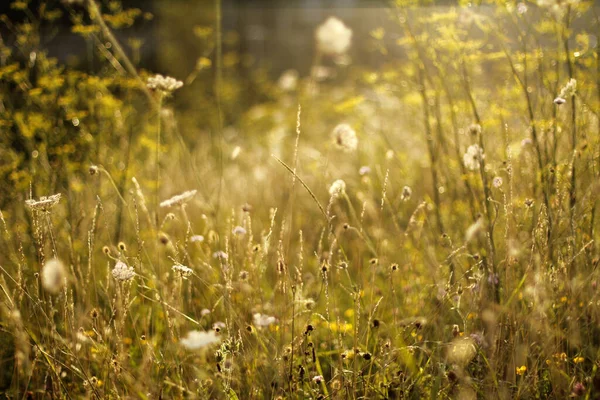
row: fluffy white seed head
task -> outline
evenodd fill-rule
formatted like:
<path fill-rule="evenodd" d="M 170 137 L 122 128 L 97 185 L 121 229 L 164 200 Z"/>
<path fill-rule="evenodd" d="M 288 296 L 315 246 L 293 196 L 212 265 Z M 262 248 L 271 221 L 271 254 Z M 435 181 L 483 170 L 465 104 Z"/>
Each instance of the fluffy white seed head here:
<path fill-rule="evenodd" d="M 180 340 L 181 345 L 188 349 L 193 350 L 199 349 L 210 345 L 216 343 L 220 342 L 220 337 L 218 337 L 214 331 L 202 331 L 194 330 L 188 332 L 186 337 Z"/>
<path fill-rule="evenodd" d="M 345 25 L 342 21 L 335 17 L 331 17 L 318 27 L 315 33 L 318 48 L 322 53 L 332 55 L 342 55 L 349 49 L 352 37 L 352 30 Z"/>
<path fill-rule="evenodd" d="M 333 141 L 338 148 L 346 152 L 352 152 L 356 150 L 358 143 L 358 139 L 355 131 L 349 124 L 343 123 L 338 125 L 333 129 L 332 133 L 332 137 Z"/>
<path fill-rule="evenodd" d="M 43 267 L 41 273 L 41 283 L 43 288 L 51 294 L 58 294 L 65 284 L 66 276 L 66 270 L 64 264 L 58 259 L 54 258 L 46 262 Z"/>

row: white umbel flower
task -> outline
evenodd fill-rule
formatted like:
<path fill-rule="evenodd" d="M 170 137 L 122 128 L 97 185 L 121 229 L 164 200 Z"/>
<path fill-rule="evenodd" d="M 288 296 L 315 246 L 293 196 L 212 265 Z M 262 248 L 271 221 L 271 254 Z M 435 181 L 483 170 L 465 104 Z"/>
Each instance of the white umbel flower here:
<path fill-rule="evenodd" d="M 320 51 L 325 54 L 336 55 L 344 54 L 350 46 L 352 37 L 352 30 L 345 25 L 342 21 L 335 17 L 331 17 L 318 27 L 315 33 L 315 37 L 317 42 L 317 46 Z"/>
<path fill-rule="evenodd" d="M 472 144 L 474 145 L 469 146 L 466 153 L 463 156 L 463 161 L 466 168 L 470 170 L 478 170 L 480 167 L 480 163 L 484 158 L 485 156 L 480 146 L 476 144 Z"/>
<path fill-rule="evenodd" d="M 129 281 L 134 278 L 135 274 L 133 267 L 129 267 L 123 261 L 118 261 L 112 271 L 112 274 L 115 279 L 119 281 Z"/>
<path fill-rule="evenodd" d="M 332 183 L 329 189 L 329 194 L 333 197 L 337 197 L 344 193 L 346 188 L 346 184 L 343 180 L 339 179 Z"/>
<path fill-rule="evenodd" d="M 30 199 L 25 201 L 26 205 L 33 211 L 48 211 L 56 205 L 58 204 L 61 198 L 61 194 L 59 192 L 58 194 L 47 196 L 43 196 L 38 200 Z"/>
<path fill-rule="evenodd" d="M 188 332 L 186 337 L 181 339 L 180 342 L 182 345 L 188 349 L 193 350 L 199 349 L 210 345 L 216 343 L 220 342 L 220 337 L 218 337 L 214 331 L 202 331 L 194 330 Z"/>
<path fill-rule="evenodd" d="M 178 205 L 181 205 L 188 202 L 190 200 L 196 195 L 197 191 L 198 190 L 191 190 L 175 196 L 160 203 L 160 207 L 170 207 Z"/>
<path fill-rule="evenodd" d="M 346 152 L 352 152 L 357 149 L 358 141 L 356 133 L 352 127 L 345 123 L 337 125 L 332 132 L 332 137 L 334 142 L 338 148 Z"/>
<path fill-rule="evenodd" d="M 170 93 L 182 87 L 184 82 L 179 81 L 174 78 L 158 74 L 154 76 L 147 79 L 147 88 L 160 91 L 164 93 Z"/>
<path fill-rule="evenodd" d="M 182 279 L 186 279 L 193 274 L 193 270 L 190 268 L 181 264 L 176 264 L 172 266 L 172 269 L 175 273 L 179 274 Z"/>
<path fill-rule="evenodd" d="M 63 263 L 57 259 L 51 259 L 45 263 L 41 271 L 41 283 L 43 288 L 47 291 L 52 294 L 58 294 L 63 287 L 65 283 L 66 275 L 66 270 Z"/>

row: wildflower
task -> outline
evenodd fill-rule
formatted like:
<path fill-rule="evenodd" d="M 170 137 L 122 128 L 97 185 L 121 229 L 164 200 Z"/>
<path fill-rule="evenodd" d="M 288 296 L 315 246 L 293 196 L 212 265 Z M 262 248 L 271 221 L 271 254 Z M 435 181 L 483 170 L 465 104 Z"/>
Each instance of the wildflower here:
<path fill-rule="evenodd" d="M 204 240 L 204 236 L 200 235 L 194 235 L 190 238 L 191 242 L 203 242 Z"/>
<path fill-rule="evenodd" d="M 407 201 L 411 198 L 412 194 L 412 189 L 408 186 L 404 186 L 402 191 L 401 198 L 402 201 Z"/>
<path fill-rule="evenodd" d="M 235 235 L 242 236 L 246 234 L 247 233 L 246 229 L 240 226 L 236 226 L 232 231 L 233 234 Z"/>
<path fill-rule="evenodd" d="M 578 356 L 573 359 L 573 362 L 577 364 L 579 363 L 583 363 L 585 361 L 584 357 Z"/>
<path fill-rule="evenodd" d="M 474 145 L 469 146 L 466 152 L 463 157 L 463 161 L 466 168 L 470 170 L 476 170 L 480 168 L 480 163 L 484 158 L 485 156 L 482 149 L 476 144 L 472 144 Z"/>
<path fill-rule="evenodd" d="M 368 166 L 362 166 L 359 170 L 359 174 L 362 176 L 369 174 L 371 172 L 371 168 Z"/>
<path fill-rule="evenodd" d="M 54 258 L 46 262 L 43 267 L 41 273 L 41 283 L 43 288 L 50 293 L 57 294 L 61 290 L 64 285 L 66 276 L 66 272 L 65 268 L 63 264 L 60 260 Z"/>
<path fill-rule="evenodd" d="M 334 141 L 338 148 L 346 152 L 354 152 L 357 148 L 358 140 L 355 132 L 347 123 L 343 123 L 338 125 L 333 129 L 332 133 L 332 137 Z"/>
<path fill-rule="evenodd" d="M 158 74 L 154 76 L 147 79 L 147 87 L 150 89 L 157 90 L 163 92 L 163 94 L 167 94 L 172 92 L 182 87 L 184 82 L 179 81 L 174 78 Z"/>
<path fill-rule="evenodd" d="M 526 373 L 527 369 L 528 368 L 524 365 L 523 365 L 519 367 L 516 367 L 516 374 L 520 376 L 522 376 Z"/>
<path fill-rule="evenodd" d="M 186 266 L 180 264 L 176 264 L 172 266 L 172 270 L 180 275 L 182 279 L 186 279 L 193 274 L 193 270 L 190 268 Z"/>
<path fill-rule="evenodd" d="M 568 98 L 574 96 L 576 91 L 577 81 L 574 79 L 570 79 L 568 83 L 562 88 L 560 93 L 559 96 L 553 101 L 557 104 L 562 104 L 567 101 L 565 100 Z"/>
<path fill-rule="evenodd" d="M 217 321 L 212 325 L 212 329 L 217 333 L 219 333 L 222 329 L 226 328 L 226 324 L 225 323 L 221 321 Z"/>
<path fill-rule="evenodd" d="M 314 383 L 318 384 L 322 383 L 324 379 L 322 375 L 317 375 L 313 377 L 312 380 Z"/>
<path fill-rule="evenodd" d="M 488 283 L 494 286 L 499 284 L 499 277 L 497 273 L 490 273 L 488 277 Z"/>
<path fill-rule="evenodd" d="M 186 337 L 180 340 L 181 344 L 188 349 L 193 350 L 199 349 L 206 346 L 216 343 L 220 342 L 220 338 L 216 334 L 214 331 L 202 331 L 194 330 L 188 332 Z"/>
<path fill-rule="evenodd" d="M 527 208 L 531 208 L 534 204 L 534 200 L 529 198 L 527 198 L 524 203 Z"/>
<path fill-rule="evenodd" d="M 483 218 L 478 218 L 476 222 L 471 225 L 467 230 L 465 234 L 465 241 L 468 242 L 472 241 L 479 232 L 483 229 L 484 225 L 484 223 Z"/>
<path fill-rule="evenodd" d="M 205 308 L 201 310 L 200 315 L 204 317 L 205 316 L 211 313 L 212 312 L 208 309 Z"/>
<path fill-rule="evenodd" d="M 531 139 L 530 138 L 526 138 L 521 141 L 521 146 L 524 147 L 531 145 L 533 143 Z"/>
<path fill-rule="evenodd" d="M 517 13 L 520 15 L 522 15 L 526 13 L 528 9 L 527 5 L 523 2 L 521 2 L 517 4 Z"/>
<path fill-rule="evenodd" d="M 129 267 L 123 261 L 118 261 L 112 271 L 112 274 L 115 279 L 121 281 L 130 281 L 135 275 L 133 267 Z"/>
<path fill-rule="evenodd" d="M 197 190 L 190 190 L 178 195 L 171 197 L 171 198 L 160 203 L 160 207 L 171 207 L 177 205 L 181 205 L 186 203 L 197 194 Z"/>
<path fill-rule="evenodd" d="M 566 99 L 565 99 L 561 97 L 558 97 L 554 99 L 554 104 L 558 105 L 562 105 L 562 104 L 566 103 Z"/>
<path fill-rule="evenodd" d="M 213 253 L 213 258 L 224 260 L 227 260 L 228 258 L 228 254 L 220 250 Z"/>
<path fill-rule="evenodd" d="M 98 173 L 99 170 L 97 166 L 95 165 L 91 165 L 88 170 L 90 175 L 94 175 Z"/>
<path fill-rule="evenodd" d="M 316 30 L 315 35 L 318 50 L 325 54 L 338 55 L 344 54 L 350 46 L 352 37 L 352 30 L 347 27 L 342 21 L 334 17 L 330 17 L 321 25 Z"/>
<path fill-rule="evenodd" d="M 297 87 L 298 77 L 298 71 L 290 69 L 292 70 L 286 70 L 280 77 L 278 81 L 278 86 L 284 91 L 293 91 Z"/>
<path fill-rule="evenodd" d="M 253 314 L 253 324 L 258 327 L 264 327 L 268 326 L 277 322 L 277 320 L 275 317 L 262 314 L 258 313 L 254 313 L 256 314 Z"/>
<path fill-rule="evenodd" d="M 469 131 L 472 135 L 476 135 L 481 133 L 482 131 L 481 125 L 474 123 L 469 126 Z"/>
<path fill-rule="evenodd" d="M 492 185 L 496 188 L 500 188 L 502 186 L 503 182 L 502 178 L 500 177 L 495 177 L 494 179 L 493 177 Z"/>
<path fill-rule="evenodd" d="M 332 197 L 337 197 L 345 193 L 346 185 L 344 181 L 340 179 L 338 179 L 332 183 L 329 189 L 329 192 Z"/>
<path fill-rule="evenodd" d="M 244 270 L 243 270 L 239 272 L 239 279 L 242 281 L 247 281 L 249 276 L 249 272 Z"/>
<path fill-rule="evenodd" d="M 47 196 L 43 196 L 38 200 L 30 199 L 25 201 L 26 205 L 33 211 L 48 211 L 56 205 L 58 204 L 61 198 L 61 194 L 59 192 L 58 194 Z"/>
<path fill-rule="evenodd" d="M 576 382 L 573 386 L 572 390 L 572 394 L 575 396 L 581 396 L 585 394 L 586 390 L 585 386 L 580 382 Z"/>

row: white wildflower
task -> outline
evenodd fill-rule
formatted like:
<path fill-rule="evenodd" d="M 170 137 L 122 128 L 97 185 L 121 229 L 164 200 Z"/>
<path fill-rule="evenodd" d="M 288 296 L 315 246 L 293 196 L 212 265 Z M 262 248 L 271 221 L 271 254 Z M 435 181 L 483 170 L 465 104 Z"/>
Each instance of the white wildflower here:
<path fill-rule="evenodd" d="M 367 175 L 371 173 L 371 168 L 368 166 L 362 166 L 359 170 L 359 174 L 362 176 Z"/>
<path fill-rule="evenodd" d="M 479 232 L 483 229 L 484 225 L 484 223 L 483 218 L 478 218 L 476 222 L 471 225 L 467 230 L 465 234 L 465 238 L 466 242 L 469 242 L 473 240 Z"/>
<path fill-rule="evenodd" d="M 404 186 L 403 189 L 401 196 L 401 200 L 403 201 L 407 201 L 411 198 L 412 194 L 412 189 L 408 186 Z"/>
<path fill-rule="evenodd" d="M 46 262 L 43 267 L 41 271 L 41 283 L 43 288 L 50 293 L 57 294 L 61 290 L 65 283 L 66 277 L 66 270 L 63 263 L 59 260 L 54 258 Z"/>
<path fill-rule="evenodd" d="M 292 91 L 296 89 L 298 81 L 299 74 L 296 70 L 291 69 L 285 71 L 280 77 L 278 81 L 278 86 L 284 91 Z"/>
<path fill-rule="evenodd" d="M 178 195 L 171 197 L 171 198 L 160 203 L 160 207 L 171 207 L 177 205 L 181 205 L 188 202 L 190 200 L 196 195 L 197 191 L 198 190 L 190 190 Z"/>
<path fill-rule="evenodd" d="M 322 375 L 317 375 L 313 377 L 312 380 L 314 383 L 319 384 L 322 382 L 323 382 L 324 379 Z"/>
<path fill-rule="evenodd" d="M 264 327 L 268 326 L 277 322 L 277 320 L 275 317 L 266 315 L 260 313 L 257 313 L 253 314 L 253 322 L 255 326 L 260 327 Z"/>
<path fill-rule="evenodd" d="M 112 271 L 112 274 L 115 279 L 121 281 L 127 281 L 132 280 L 135 274 L 133 267 L 129 267 L 123 261 L 118 261 Z"/>
<path fill-rule="evenodd" d="M 204 236 L 200 235 L 194 235 L 190 238 L 191 242 L 203 242 L 204 240 Z"/>
<path fill-rule="evenodd" d="M 193 270 L 190 268 L 181 264 L 175 264 L 172 266 L 172 270 L 180 275 L 182 279 L 186 279 L 193 274 Z"/>
<path fill-rule="evenodd" d="M 323 54 L 339 55 L 344 54 L 350 46 L 352 37 L 352 30 L 345 25 L 342 21 L 334 17 L 330 17 L 321 25 L 316 29 L 315 36 L 317 43 L 317 47 Z"/>
<path fill-rule="evenodd" d="M 218 337 L 214 331 L 202 331 L 194 330 L 188 332 L 186 337 L 181 339 L 180 342 L 183 346 L 190 350 L 194 350 L 202 348 L 212 344 L 220 342 L 220 337 Z"/>
<path fill-rule="evenodd" d="M 493 178 L 492 184 L 495 188 L 499 188 L 501 187 L 503 183 L 503 179 L 502 178 L 497 176 Z"/>
<path fill-rule="evenodd" d="M 222 251 L 217 251 L 213 253 L 213 258 L 225 260 L 229 259 L 228 258 L 228 254 Z"/>
<path fill-rule="evenodd" d="M 338 179 L 332 183 L 329 189 L 329 192 L 332 197 L 337 197 L 344 193 L 346 189 L 346 185 L 344 181 L 340 179 Z"/>
<path fill-rule="evenodd" d="M 242 236 L 246 234 L 247 233 L 246 229 L 240 226 L 235 226 L 237 227 L 233 228 L 232 233 L 235 235 Z"/>
<path fill-rule="evenodd" d="M 343 123 L 338 125 L 334 128 L 332 132 L 332 136 L 333 140 L 337 147 L 347 152 L 351 152 L 357 150 L 358 140 L 355 131 L 347 124 Z"/>
<path fill-rule="evenodd" d="M 517 4 L 517 13 L 520 15 L 522 15 L 526 13 L 528 9 L 527 5 L 523 2 L 521 2 Z"/>
<path fill-rule="evenodd" d="M 564 104 L 566 101 L 566 99 L 575 95 L 577 85 L 577 81 L 574 79 L 570 79 L 568 83 L 562 88 L 560 93 L 556 99 L 555 97 L 554 103 L 558 105 Z"/>
<path fill-rule="evenodd" d="M 474 145 L 469 146 L 466 152 L 463 157 L 463 161 L 466 168 L 470 170 L 476 170 L 480 168 L 480 162 L 484 159 L 485 155 L 483 153 L 482 149 L 476 144 L 472 144 Z"/>
<path fill-rule="evenodd" d="M 158 74 L 154 76 L 147 79 L 147 86 L 149 89 L 158 90 L 164 93 L 170 93 L 182 87 L 184 82 L 179 81 L 174 78 Z"/>
<path fill-rule="evenodd" d="M 58 204 L 61 198 L 61 194 L 59 192 L 58 194 L 47 196 L 43 196 L 38 200 L 30 199 L 25 201 L 26 205 L 33 211 L 48 211 L 56 205 Z"/>

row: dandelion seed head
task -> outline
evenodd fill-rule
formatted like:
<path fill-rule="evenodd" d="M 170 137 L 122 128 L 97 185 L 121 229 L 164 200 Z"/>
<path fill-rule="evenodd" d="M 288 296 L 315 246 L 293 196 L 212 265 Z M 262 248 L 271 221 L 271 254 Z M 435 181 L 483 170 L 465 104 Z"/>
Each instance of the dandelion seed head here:
<path fill-rule="evenodd" d="M 332 183 L 329 189 L 329 194 L 333 197 L 337 197 L 345 193 L 346 188 L 346 184 L 343 180 L 339 179 Z"/>
<path fill-rule="evenodd" d="M 338 148 L 346 152 L 352 152 L 357 149 L 358 141 L 356 133 L 352 127 L 345 123 L 337 125 L 332 132 L 332 137 L 335 144 Z"/>
<path fill-rule="evenodd" d="M 59 259 L 53 258 L 45 263 L 41 271 L 41 283 L 43 288 L 47 291 L 52 294 L 58 294 L 63 287 L 65 283 L 66 275 L 66 270 L 64 265 Z"/>
<path fill-rule="evenodd" d="M 335 17 L 330 17 L 316 29 L 315 36 L 317 43 L 317 47 L 322 53 L 332 55 L 342 55 L 348 50 L 351 44 L 352 34 L 352 30 L 345 25 L 342 21 Z"/>
<path fill-rule="evenodd" d="M 466 153 L 463 156 L 463 162 L 466 168 L 470 170 L 478 170 L 480 167 L 480 163 L 485 157 L 482 149 L 478 144 L 474 144 L 469 146 Z"/>

